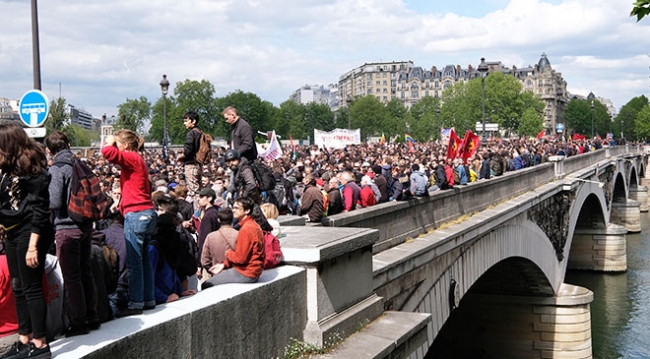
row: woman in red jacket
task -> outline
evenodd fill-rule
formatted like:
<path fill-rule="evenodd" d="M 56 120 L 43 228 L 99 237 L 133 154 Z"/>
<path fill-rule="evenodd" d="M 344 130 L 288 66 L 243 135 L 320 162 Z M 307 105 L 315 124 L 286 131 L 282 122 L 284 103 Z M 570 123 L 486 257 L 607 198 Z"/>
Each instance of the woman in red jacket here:
<path fill-rule="evenodd" d="M 202 284 L 202 289 L 210 288 L 215 285 L 229 283 L 256 283 L 263 271 L 264 257 L 264 238 L 262 229 L 258 223 L 252 218 L 251 214 L 255 205 L 252 199 L 248 198 L 241 198 L 236 200 L 233 206 L 233 217 L 238 219 L 240 228 L 237 239 L 235 251 L 228 249 L 225 253 L 226 259 L 221 263 L 217 263 L 209 270 L 213 276 Z"/>
<path fill-rule="evenodd" d="M 133 132 L 128 130 L 119 130 L 112 136 L 107 136 L 105 145 L 101 150 L 103 155 L 109 162 L 119 165 L 121 169 L 120 183 L 122 196 L 119 205 L 119 210 L 125 219 L 124 226 L 127 254 L 126 263 L 128 271 L 129 301 L 127 309 L 118 313 L 118 317 L 141 314 L 143 309 L 155 309 L 154 284 L 153 272 L 147 250 L 155 228 L 157 217 L 151 197 L 151 184 L 146 163 L 137 151 L 141 149 L 144 141 Z"/>

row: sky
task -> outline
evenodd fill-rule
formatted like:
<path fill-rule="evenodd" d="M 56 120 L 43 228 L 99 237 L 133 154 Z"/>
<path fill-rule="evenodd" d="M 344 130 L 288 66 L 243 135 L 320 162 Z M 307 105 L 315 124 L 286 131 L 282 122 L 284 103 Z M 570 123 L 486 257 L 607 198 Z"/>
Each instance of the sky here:
<path fill-rule="evenodd" d="M 38 2 L 42 89 L 50 99 L 63 96 L 67 102 L 92 113 L 95 118 L 117 114 L 117 105 L 144 95 L 153 103 L 161 96 L 159 84 L 163 74 L 167 74 L 173 95 L 175 82 L 208 80 L 214 85 L 217 98 L 238 90 L 254 93 L 278 106 L 302 85 L 326 85 L 337 82 L 341 75 L 366 63 L 409 60 L 426 69 L 448 65 L 478 66 L 481 57 L 519 68 L 536 64 L 543 52 L 547 55 L 553 69 L 562 73 L 570 93 L 586 96 L 590 92 L 611 100 L 617 109 L 641 93 L 650 97 L 650 18 L 638 22 L 630 16 L 633 0 L 294 0 L 111 0 L 51 0 Z M 3 27 L 0 31 L 0 97 L 18 99 L 33 86 L 31 7 L 28 0 L 0 0 Z"/>

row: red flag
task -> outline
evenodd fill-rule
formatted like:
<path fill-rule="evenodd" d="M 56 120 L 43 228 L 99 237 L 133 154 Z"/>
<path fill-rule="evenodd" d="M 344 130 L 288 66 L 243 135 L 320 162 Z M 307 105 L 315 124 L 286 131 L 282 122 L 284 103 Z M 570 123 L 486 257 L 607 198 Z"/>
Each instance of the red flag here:
<path fill-rule="evenodd" d="M 575 133 L 574 132 L 572 139 L 575 140 L 584 140 L 586 139 L 586 135 L 582 135 Z"/>
<path fill-rule="evenodd" d="M 538 138 L 536 139 L 542 139 L 545 133 L 545 130 L 541 130 L 543 131 L 540 131 L 536 137 Z"/>
<path fill-rule="evenodd" d="M 450 132 L 448 148 L 447 154 L 447 158 L 451 158 L 452 160 L 456 157 L 462 142 L 460 138 L 456 135 L 455 131 L 452 129 Z"/>
<path fill-rule="evenodd" d="M 463 146 L 459 152 L 462 154 L 458 155 L 463 159 L 464 163 L 467 163 L 467 160 L 473 156 L 476 152 L 480 145 L 480 140 L 479 136 L 475 134 L 470 130 L 468 130 L 465 135 L 463 142 Z"/>

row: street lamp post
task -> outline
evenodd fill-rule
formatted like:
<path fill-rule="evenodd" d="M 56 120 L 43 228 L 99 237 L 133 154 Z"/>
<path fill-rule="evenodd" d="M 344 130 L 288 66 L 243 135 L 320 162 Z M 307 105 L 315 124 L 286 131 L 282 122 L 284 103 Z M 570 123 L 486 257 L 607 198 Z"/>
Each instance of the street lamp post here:
<path fill-rule="evenodd" d="M 481 73 L 482 87 L 482 145 L 485 146 L 487 145 L 486 122 L 485 111 L 485 78 L 487 74 L 489 68 L 485 62 L 485 58 L 481 58 L 481 62 L 476 70 Z"/>
<path fill-rule="evenodd" d="M 33 77 L 34 89 L 41 90 L 40 56 L 39 35 L 38 19 L 37 0 L 31 0 L 32 31 L 33 72 Z"/>
<path fill-rule="evenodd" d="M 591 103 L 591 123 L 592 127 L 591 136 L 592 140 L 594 137 L 594 110 L 595 106 L 594 104 L 594 100 L 592 100 Z"/>
<path fill-rule="evenodd" d="M 164 108 L 163 119 L 163 156 L 165 159 L 169 159 L 168 150 L 168 133 L 166 113 L 166 96 L 168 93 L 169 86 L 169 82 L 165 74 L 160 83 L 161 90 L 163 95 Z"/>

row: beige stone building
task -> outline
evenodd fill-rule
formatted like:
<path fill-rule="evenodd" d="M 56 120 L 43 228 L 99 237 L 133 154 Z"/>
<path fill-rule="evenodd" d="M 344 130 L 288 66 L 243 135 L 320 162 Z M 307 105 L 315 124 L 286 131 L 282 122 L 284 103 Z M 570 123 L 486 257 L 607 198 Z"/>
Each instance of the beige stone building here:
<path fill-rule="evenodd" d="M 430 69 L 425 69 L 419 66 L 414 66 L 413 61 L 403 61 L 399 62 L 367 63 L 341 76 L 339 80 L 339 105 L 344 106 L 355 97 L 373 95 L 380 101 L 385 103 L 396 98 L 409 108 L 425 96 L 440 98 L 445 89 L 460 81 L 465 81 L 482 76 L 472 64 L 463 69 L 460 65 L 447 65 L 440 69 L 434 66 Z M 553 69 L 546 55 L 542 54 L 536 65 L 520 68 L 513 66 L 509 68 L 505 66 L 499 61 L 486 62 L 489 68 L 488 73 L 497 71 L 514 76 L 522 83 L 523 90 L 532 92 L 540 97 L 545 104 L 544 117 L 547 134 L 555 133 L 556 124 L 563 122 L 562 116 L 567 102 L 567 96 L 566 83 L 561 74 Z"/>

